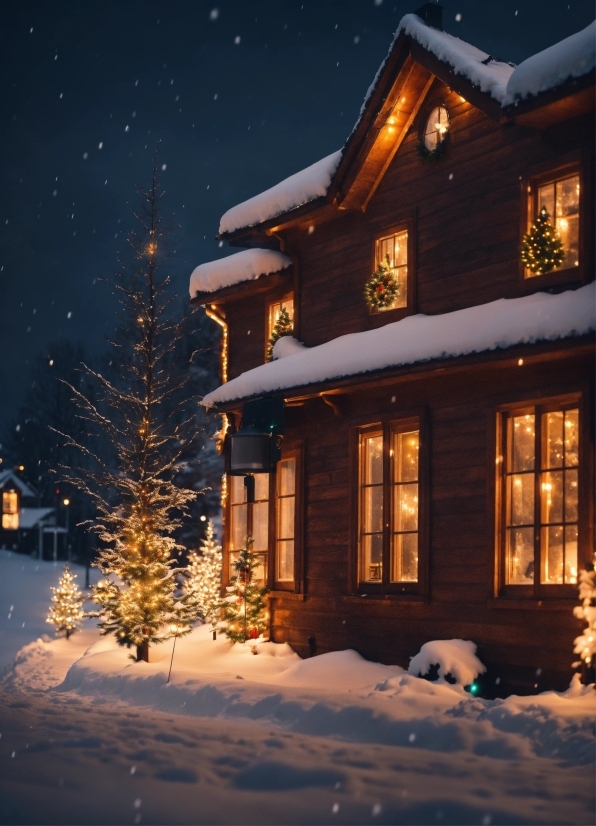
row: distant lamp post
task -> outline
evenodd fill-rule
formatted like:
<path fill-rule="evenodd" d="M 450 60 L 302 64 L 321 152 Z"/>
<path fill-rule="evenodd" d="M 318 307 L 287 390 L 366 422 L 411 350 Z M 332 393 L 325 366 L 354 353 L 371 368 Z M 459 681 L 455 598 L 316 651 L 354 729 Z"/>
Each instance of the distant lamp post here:
<path fill-rule="evenodd" d="M 247 502 L 254 502 L 254 474 L 274 472 L 281 455 L 281 445 L 284 426 L 284 399 L 265 398 L 244 404 L 241 429 L 229 436 L 228 473 L 233 476 L 245 476 L 244 483 L 247 490 Z"/>

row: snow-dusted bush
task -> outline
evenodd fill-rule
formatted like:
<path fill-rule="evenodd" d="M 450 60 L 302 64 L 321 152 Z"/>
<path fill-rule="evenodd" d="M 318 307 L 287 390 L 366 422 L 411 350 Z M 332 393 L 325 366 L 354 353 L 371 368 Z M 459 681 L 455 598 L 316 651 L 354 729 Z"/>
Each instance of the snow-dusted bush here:
<path fill-rule="evenodd" d="M 411 658 L 408 669 L 409 673 L 415 676 L 427 676 L 433 667 L 438 668 L 438 677 L 440 682 L 444 682 L 447 675 L 456 683 L 464 686 L 472 684 L 479 674 L 485 672 L 486 668 L 476 655 L 477 646 L 469 640 L 453 639 L 449 640 L 436 640 L 425 643 L 418 654 Z"/>

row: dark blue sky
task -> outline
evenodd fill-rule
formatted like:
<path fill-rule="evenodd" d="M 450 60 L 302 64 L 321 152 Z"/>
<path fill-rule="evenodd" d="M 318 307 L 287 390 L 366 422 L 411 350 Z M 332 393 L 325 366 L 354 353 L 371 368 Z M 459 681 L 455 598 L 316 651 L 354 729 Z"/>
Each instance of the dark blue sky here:
<path fill-rule="evenodd" d="M 350 132 L 367 89 L 388 48 L 400 17 L 421 3 L 390 0 L 139 0 L 40 0 L 16 0 L 3 6 L 0 59 L 2 70 L 0 117 L 2 213 L 0 217 L 0 421 L 14 410 L 24 392 L 27 362 L 49 342 L 57 337 L 80 337 L 96 351 L 114 316 L 110 292 L 98 279 L 112 272 L 130 225 L 136 184 L 148 181 L 151 156 L 159 142 L 159 163 L 167 165 L 161 177 L 167 193 L 167 206 L 182 226 L 176 276 L 181 294 L 186 292 L 191 269 L 199 263 L 229 253 L 214 240 L 222 212 L 340 147 Z M 591 0 L 560 2 L 556 0 L 444 0 L 444 29 L 503 59 L 517 62 L 591 23 L 594 14 Z"/>

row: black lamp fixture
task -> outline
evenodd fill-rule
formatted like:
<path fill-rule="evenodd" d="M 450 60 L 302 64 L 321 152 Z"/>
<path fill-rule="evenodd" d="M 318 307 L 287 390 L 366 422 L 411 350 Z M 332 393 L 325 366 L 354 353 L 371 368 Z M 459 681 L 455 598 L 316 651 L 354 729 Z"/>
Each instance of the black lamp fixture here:
<path fill-rule="evenodd" d="M 244 476 L 248 502 L 254 501 L 254 473 L 272 473 L 281 457 L 281 447 L 284 425 L 284 404 L 283 399 L 267 397 L 243 404 L 242 424 L 240 429 L 229 437 L 228 474 L 235 476 Z"/>

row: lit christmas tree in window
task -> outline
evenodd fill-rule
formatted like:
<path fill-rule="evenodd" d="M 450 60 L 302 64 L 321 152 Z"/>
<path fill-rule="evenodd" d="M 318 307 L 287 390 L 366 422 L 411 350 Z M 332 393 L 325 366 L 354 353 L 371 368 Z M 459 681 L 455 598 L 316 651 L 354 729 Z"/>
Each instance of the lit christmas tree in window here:
<path fill-rule="evenodd" d="M 524 235 L 521 252 L 521 261 L 530 272 L 537 275 L 547 273 L 560 266 L 565 258 L 565 251 L 562 243 L 554 227 L 550 222 L 550 215 L 544 205 L 533 223 L 528 233 Z"/>
<path fill-rule="evenodd" d="M 71 572 L 67 565 L 56 587 L 50 587 L 53 593 L 52 602 L 46 622 L 55 626 L 56 636 L 65 636 L 67 640 L 73 633 L 79 630 L 81 622 L 84 617 L 82 606 L 84 598 L 75 580 L 77 576 Z"/>

